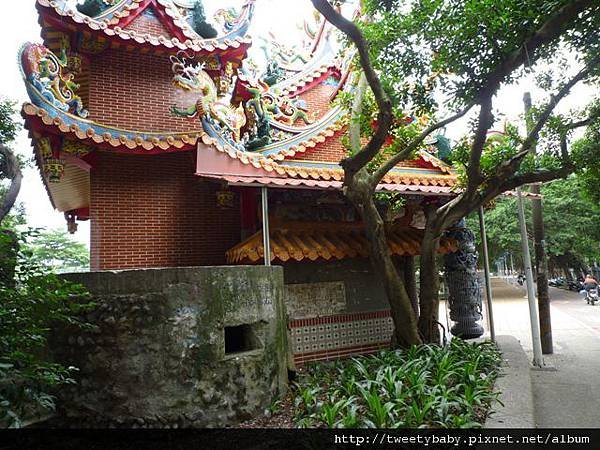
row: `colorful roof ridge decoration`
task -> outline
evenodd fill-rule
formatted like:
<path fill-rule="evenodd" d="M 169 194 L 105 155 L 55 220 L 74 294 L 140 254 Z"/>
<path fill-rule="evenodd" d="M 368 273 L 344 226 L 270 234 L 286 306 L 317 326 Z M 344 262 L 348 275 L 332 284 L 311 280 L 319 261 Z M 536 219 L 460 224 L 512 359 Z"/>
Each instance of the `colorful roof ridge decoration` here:
<path fill-rule="evenodd" d="M 209 53 L 219 50 L 223 51 L 241 48 L 245 51 L 251 44 L 251 38 L 246 34 L 254 7 L 254 0 L 247 0 L 240 14 L 236 19 L 236 26 L 224 34 L 213 39 L 204 39 L 199 36 L 179 11 L 172 0 L 125 0 L 96 18 L 92 18 L 79 12 L 68 4 L 66 0 L 37 0 L 37 4 L 40 11 L 48 10 L 55 18 L 52 25 L 62 28 L 70 28 L 75 27 L 76 32 L 79 26 L 85 26 L 88 31 L 99 33 L 102 38 L 126 44 L 136 44 L 176 51 L 189 50 L 196 52 Z M 159 18 L 169 18 L 163 21 L 170 31 L 174 32 L 175 36 L 171 38 L 146 34 L 142 35 L 132 30 L 126 30 L 122 25 L 124 20 L 131 20 L 149 6 L 158 7 L 161 13 Z M 65 22 L 63 18 L 71 19 L 71 27 Z"/>
<path fill-rule="evenodd" d="M 79 119 L 72 115 L 55 109 L 39 107 L 32 103 L 24 103 L 22 110 L 22 114 L 26 120 L 26 128 L 32 129 L 39 125 L 56 129 L 55 134 L 65 134 L 82 141 L 86 141 L 107 148 L 126 150 L 139 150 L 145 153 L 172 151 L 184 149 L 193 149 L 200 137 L 205 135 L 204 131 L 181 133 L 150 133 L 122 130 L 105 126 L 86 120 Z"/>
<path fill-rule="evenodd" d="M 313 223 L 293 222 L 291 223 L 274 223 L 270 229 L 271 260 L 281 262 L 311 260 L 340 260 L 350 258 L 365 258 L 369 256 L 370 246 L 363 230 L 364 226 L 360 223 Z M 391 255 L 396 256 L 414 256 L 420 254 L 420 244 L 423 238 L 423 230 L 396 226 L 390 226 L 387 231 L 388 243 Z M 255 263 L 262 262 L 264 253 L 262 232 L 261 230 L 226 252 L 227 263 Z M 457 251 L 457 243 L 452 239 L 443 237 L 440 244 L 439 253 L 444 254 Z"/>
<path fill-rule="evenodd" d="M 287 158 L 291 158 L 295 156 L 299 153 L 304 153 L 329 139 L 345 128 L 345 115 L 341 111 L 336 114 L 332 114 L 322 123 L 317 127 L 315 127 L 284 141 L 279 141 L 262 148 L 257 151 L 267 157 L 276 161 L 282 161 Z"/>
<path fill-rule="evenodd" d="M 25 44 L 21 49 L 19 58 L 23 76 L 30 85 L 35 88 L 41 97 L 53 107 L 66 112 L 72 112 L 77 116 L 85 119 L 89 114 L 83 107 L 82 99 L 75 92 L 80 86 L 73 81 L 76 72 L 69 66 L 69 62 L 65 49 L 61 53 L 60 58 L 41 44 Z"/>
<path fill-rule="evenodd" d="M 320 45 L 317 51 L 303 68 L 300 72 L 279 82 L 272 86 L 273 89 L 279 90 L 285 95 L 292 97 L 298 95 L 304 91 L 306 87 L 316 80 L 320 79 L 327 75 L 334 74 L 340 77 L 340 62 L 337 60 L 336 55 L 330 40 L 329 34 L 324 40 L 322 45 Z"/>

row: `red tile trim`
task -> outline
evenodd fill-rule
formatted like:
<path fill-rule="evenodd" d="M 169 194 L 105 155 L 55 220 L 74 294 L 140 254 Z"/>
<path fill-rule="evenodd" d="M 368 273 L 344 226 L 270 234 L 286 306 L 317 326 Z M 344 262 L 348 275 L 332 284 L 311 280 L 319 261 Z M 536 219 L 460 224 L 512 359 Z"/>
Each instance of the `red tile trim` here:
<path fill-rule="evenodd" d="M 379 311 L 375 311 L 352 313 L 311 318 L 297 319 L 293 319 L 289 321 L 289 328 L 298 328 L 306 326 L 310 326 L 328 323 L 336 323 L 349 322 L 379 318 L 391 316 L 390 310 L 383 310 Z"/>

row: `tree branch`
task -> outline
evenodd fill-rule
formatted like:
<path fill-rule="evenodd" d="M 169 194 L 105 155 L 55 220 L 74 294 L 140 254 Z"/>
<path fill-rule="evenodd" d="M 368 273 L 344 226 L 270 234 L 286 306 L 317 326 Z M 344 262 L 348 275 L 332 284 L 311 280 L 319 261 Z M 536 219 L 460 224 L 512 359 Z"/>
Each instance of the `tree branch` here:
<path fill-rule="evenodd" d="M 481 204 L 486 203 L 501 194 L 527 184 L 549 182 L 561 178 L 565 178 L 575 170 L 572 164 L 568 164 L 558 169 L 550 170 L 544 169 L 515 176 L 500 185 L 496 185 L 488 191 L 485 191 L 481 198 Z"/>
<path fill-rule="evenodd" d="M 350 148 L 355 154 L 361 150 L 360 133 L 360 117 L 362 113 L 362 102 L 367 86 L 367 82 L 364 73 L 361 73 L 355 93 L 353 101 L 349 129 Z"/>
<path fill-rule="evenodd" d="M 515 173 L 522 161 L 532 148 L 538 138 L 539 133 L 558 104 L 570 91 L 573 86 L 583 79 L 587 77 L 590 73 L 600 62 L 600 57 L 596 57 L 583 69 L 563 86 L 556 95 L 553 95 L 523 142 L 518 153 L 506 161 L 499 165 L 496 175 L 489 180 L 489 184 L 501 184 L 503 180 Z"/>
<path fill-rule="evenodd" d="M 587 118 L 579 121 L 568 124 L 564 127 L 568 130 L 571 130 L 587 126 L 591 123 L 596 119 L 599 117 L 597 116 L 591 116 Z"/>
<path fill-rule="evenodd" d="M 341 164 L 345 171 L 347 176 L 351 177 L 371 160 L 379 151 L 385 142 L 392 122 L 392 104 L 384 90 L 371 62 L 368 49 L 368 45 L 361 31 L 353 22 L 346 19 L 337 11 L 332 6 L 327 0 L 311 0 L 315 8 L 334 26 L 346 34 L 355 45 L 358 51 L 360 63 L 368 83 L 374 95 L 378 108 L 377 129 L 368 143 L 356 154 L 343 160 Z"/>
<path fill-rule="evenodd" d="M 481 181 L 480 165 L 481 157 L 487 138 L 487 134 L 492 125 L 494 119 L 492 109 L 493 105 L 492 100 L 492 95 L 481 99 L 481 105 L 477 127 L 471 148 L 467 170 L 467 192 L 471 193 L 477 188 Z"/>
<path fill-rule="evenodd" d="M 373 175 L 373 182 L 375 187 L 388 172 L 401 161 L 402 161 L 409 157 L 422 143 L 431 133 L 457 120 L 462 117 L 476 104 L 473 101 L 457 113 L 428 127 L 414 139 L 400 152 L 382 164 Z"/>
<path fill-rule="evenodd" d="M 507 56 L 502 63 L 487 76 L 487 80 L 480 90 L 478 97 L 486 97 L 490 92 L 494 93 L 505 78 L 507 76 L 520 66 L 526 62 L 531 54 L 544 45 L 551 42 L 560 36 L 564 32 L 565 26 L 573 22 L 578 18 L 579 14 L 589 8 L 597 5 L 597 0 L 570 0 L 567 4 L 558 9 L 535 33 L 525 40 L 522 46 Z"/>
<path fill-rule="evenodd" d="M 5 177 L 11 179 L 11 184 L 8 190 L 0 200 L 0 224 L 13 207 L 21 187 L 22 177 L 22 173 L 19 166 L 18 161 L 13 152 L 7 147 L 1 144 L 0 145 L 0 166 L 2 174 Z"/>

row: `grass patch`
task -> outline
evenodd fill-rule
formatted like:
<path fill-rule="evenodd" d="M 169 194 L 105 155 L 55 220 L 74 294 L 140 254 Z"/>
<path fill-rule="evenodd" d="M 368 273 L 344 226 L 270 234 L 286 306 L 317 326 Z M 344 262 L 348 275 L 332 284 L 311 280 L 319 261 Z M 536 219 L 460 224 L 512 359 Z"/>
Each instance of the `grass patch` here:
<path fill-rule="evenodd" d="M 360 357 L 328 363 L 314 363 L 307 366 L 295 386 L 292 404 L 293 422 L 298 427 L 360 428 L 476 428 L 482 426 L 492 401 L 497 399 L 499 394 L 492 389 L 500 369 L 501 357 L 495 345 L 489 342 L 471 344 L 459 339 L 453 339 L 450 345 L 444 347 L 425 345 L 412 347 L 408 350 L 385 351 L 373 356 Z"/>

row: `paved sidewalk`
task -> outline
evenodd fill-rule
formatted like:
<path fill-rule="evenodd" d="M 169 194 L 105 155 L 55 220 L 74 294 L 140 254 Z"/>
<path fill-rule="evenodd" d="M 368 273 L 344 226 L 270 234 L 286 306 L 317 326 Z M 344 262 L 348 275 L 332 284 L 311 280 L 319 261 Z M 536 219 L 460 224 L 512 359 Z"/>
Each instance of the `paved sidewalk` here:
<path fill-rule="evenodd" d="M 589 306 L 575 293 L 551 288 L 551 310 L 554 350 L 554 355 L 543 355 L 546 364 L 556 369 L 552 371 L 531 369 L 530 373 L 533 390 L 534 418 L 537 427 L 584 427 L 595 428 L 600 427 L 600 306 Z M 494 301 L 494 314 L 496 335 L 514 335 L 521 343 L 528 356 L 532 361 L 532 351 L 528 304 L 523 287 L 509 285 L 502 278 L 495 278 L 492 282 Z"/>

